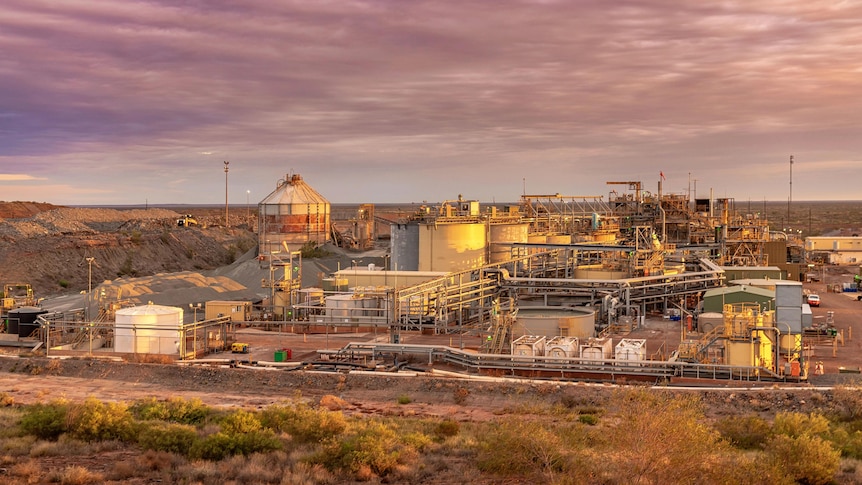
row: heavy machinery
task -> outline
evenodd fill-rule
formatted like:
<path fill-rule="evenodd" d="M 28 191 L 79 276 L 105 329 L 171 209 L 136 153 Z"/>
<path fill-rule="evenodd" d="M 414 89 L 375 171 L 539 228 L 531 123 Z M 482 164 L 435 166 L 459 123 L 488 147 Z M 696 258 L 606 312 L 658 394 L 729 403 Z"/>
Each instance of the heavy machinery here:
<path fill-rule="evenodd" d="M 11 309 L 22 306 L 32 306 L 36 304 L 34 293 L 30 284 L 21 283 L 15 284 L 6 284 L 3 286 L 2 301 L 2 309 L 3 313 Z"/>
<path fill-rule="evenodd" d="M 177 227 L 183 227 L 198 226 L 198 221 L 190 214 L 186 214 L 177 220 Z"/>
<path fill-rule="evenodd" d="M 249 344 L 247 343 L 234 342 L 231 346 L 231 352 L 233 353 L 237 353 L 248 354 L 249 352 Z"/>

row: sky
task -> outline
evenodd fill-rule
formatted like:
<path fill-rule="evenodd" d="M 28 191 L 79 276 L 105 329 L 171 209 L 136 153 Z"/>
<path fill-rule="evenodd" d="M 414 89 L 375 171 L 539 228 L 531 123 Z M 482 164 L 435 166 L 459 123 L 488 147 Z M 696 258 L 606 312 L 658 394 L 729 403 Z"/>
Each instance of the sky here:
<path fill-rule="evenodd" d="M 229 203 L 259 202 L 290 174 L 297 174 L 332 203 L 399 203 L 464 199 L 500 202 L 516 201 L 523 193 L 605 197 L 627 188 L 607 181 L 640 181 L 647 191 L 669 193 L 753 200 L 861 200 L 862 161 L 862 2 L 794 0 L 723 1 L 635 0 L 382 0 L 378 1 L 190 0 L 4 0 L 0 6 L 0 200 L 24 200 L 67 205 L 224 204 L 226 179 Z"/>

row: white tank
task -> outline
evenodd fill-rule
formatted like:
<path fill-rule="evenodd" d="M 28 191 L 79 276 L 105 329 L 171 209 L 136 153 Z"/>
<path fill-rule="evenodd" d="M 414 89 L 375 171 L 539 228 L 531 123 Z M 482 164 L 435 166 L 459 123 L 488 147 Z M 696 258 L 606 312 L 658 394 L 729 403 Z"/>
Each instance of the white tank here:
<path fill-rule="evenodd" d="M 183 308 L 157 305 L 145 305 L 120 309 L 116 311 L 114 347 L 115 352 L 128 353 L 141 353 L 175 355 L 179 354 L 183 316 Z"/>
<path fill-rule="evenodd" d="M 581 342 L 580 349 L 580 355 L 581 359 L 611 359 L 613 356 L 613 349 L 612 340 L 609 338 L 590 338 Z"/>

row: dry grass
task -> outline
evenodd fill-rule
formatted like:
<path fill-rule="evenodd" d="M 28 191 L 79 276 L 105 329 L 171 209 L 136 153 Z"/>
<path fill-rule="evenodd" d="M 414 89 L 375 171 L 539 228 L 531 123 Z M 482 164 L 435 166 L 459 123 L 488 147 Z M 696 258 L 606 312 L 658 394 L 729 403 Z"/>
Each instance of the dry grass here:
<path fill-rule="evenodd" d="M 101 473 L 91 471 L 87 468 L 76 465 L 72 465 L 58 472 L 49 473 L 49 481 L 63 485 L 86 485 L 100 483 L 104 482 L 105 478 Z"/>

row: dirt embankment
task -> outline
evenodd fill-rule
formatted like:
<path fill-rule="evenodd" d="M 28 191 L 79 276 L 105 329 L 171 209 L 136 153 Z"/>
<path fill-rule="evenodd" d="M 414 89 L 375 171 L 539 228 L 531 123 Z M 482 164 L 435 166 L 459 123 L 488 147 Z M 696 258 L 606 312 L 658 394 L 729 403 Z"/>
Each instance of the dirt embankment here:
<path fill-rule="evenodd" d="M 39 297 L 86 290 L 91 281 L 94 286 L 103 281 L 125 276 L 145 276 L 163 272 L 213 269 L 227 264 L 256 244 L 256 235 L 247 230 L 249 224 L 228 228 L 209 223 L 206 217 L 201 217 L 201 227 L 177 227 L 176 222 L 180 214 L 172 210 L 158 208 L 123 210 L 96 208 L 71 208 L 24 202 L 0 203 L 0 261 L 0 283 L 30 283 Z M 92 264 L 87 263 L 89 257 L 94 258 Z"/>
<path fill-rule="evenodd" d="M 163 398 L 177 395 L 200 399 L 208 405 L 251 408 L 261 407 L 296 397 L 297 393 L 316 402 L 326 395 L 335 395 L 346 403 L 342 409 L 349 414 L 406 414 L 432 417 L 451 416 L 461 420 L 489 420 L 501 415 L 527 409 L 538 404 L 571 406 L 610 406 L 621 391 L 619 387 L 604 385 L 520 382 L 493 382 L 431 377 L 404 378 L 384 375 L 291 372 L 283 370 L 261 370 L 110 362 L 84 359 L 55 360 L 40 358 L 21 359 L 9 356 L 0 358 L 0 386 L 19 403 L 42 402 L 61 397 L 79 401 L 91 396 L 108 401 L 130 401 L 152 396 Z M 830 413 L 839 411 L 831 390 L 781 388 L 704 390 L 685 390 L 668 388 L 668 392 L 697 393 L 702 397 L 707 415 L 714 417 L 753 414 L 769 416 L 781 411 Z M 408 406 L 398 405 L 399 396 L 410 396 L 412 403 Z"/>

